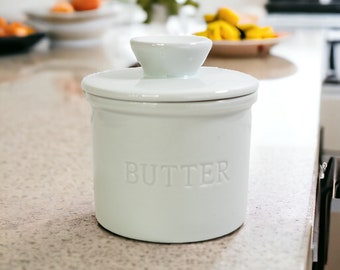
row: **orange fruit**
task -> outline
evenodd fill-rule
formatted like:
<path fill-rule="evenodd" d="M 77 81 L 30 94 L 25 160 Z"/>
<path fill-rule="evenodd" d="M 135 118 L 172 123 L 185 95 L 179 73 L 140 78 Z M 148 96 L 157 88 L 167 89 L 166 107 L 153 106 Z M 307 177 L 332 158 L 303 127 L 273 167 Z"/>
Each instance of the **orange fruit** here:
<path fill-rule="evenodd" d="M 51 11 L 51 12 L 64 13 L 71 13 L 75 11 L 74 7 L 68 2 L 66 1 L 59 1 L 54 5 L 52 6 Z"/>
<path fill-rule="evenodd" d="M 75 10 L 78 11 L 93 10 L 99 8 L 101 4 L 102 0 L 72 0 L 71 3 Z"/>
<path fill-rule="evenodd" d="M 7 34 L 5 30 L 5 29 L 0 27 L 0 37 L 5 37 Z"/>
<path fill-rule="evenodd" d="M 19 22 L 13 22 L 9 24 L 8 24 L 6 28 L 6 32 L 8 36 L 17 36 L 21 37 L 29 35 L 35 32 L 34 29 L 26 25 Z"/>
<path fill-rule="evenodd" d="M 31 27 L 23 23 L 15 21 L 10 23 L 9 23 L 2 17 L 0 17 L 0 37 L 15 36 L 21 37 L 29 35 L 35 32 L 34 28 Z"/>
<path fill-rule="evenodd" d="M 3 28 L 7 26 L 7 22 L 5 18 L 1 17 L 0 18 L 0 28 Z"/>

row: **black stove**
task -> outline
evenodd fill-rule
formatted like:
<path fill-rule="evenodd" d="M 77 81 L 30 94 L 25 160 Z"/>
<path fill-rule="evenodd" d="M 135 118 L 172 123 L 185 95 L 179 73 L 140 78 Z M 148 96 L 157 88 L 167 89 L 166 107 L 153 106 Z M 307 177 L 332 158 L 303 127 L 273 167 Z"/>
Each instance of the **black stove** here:
<path fill-rule="evenodd" d="M 340 0 L 269 0 L 265 7 L 268 13 L 340 13 Z"/>

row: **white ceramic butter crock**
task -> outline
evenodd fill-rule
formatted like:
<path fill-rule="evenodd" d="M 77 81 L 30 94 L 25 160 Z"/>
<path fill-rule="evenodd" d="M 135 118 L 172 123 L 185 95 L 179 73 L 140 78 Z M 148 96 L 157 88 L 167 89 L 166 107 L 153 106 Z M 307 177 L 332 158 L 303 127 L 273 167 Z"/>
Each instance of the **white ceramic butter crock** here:
<path fill-rule="evenodd" d="M 211 41 L 203 37 L 187 36 L 139 37 L 131 40 L 132 47 L 143 68 L 135 68 L 116 71 L 112 70 L 89 75 L 83 79 L 82 85 L 88 100 L 92 106 L 92 121 L 94 164 L 95 210 L 98 222 L 106 229 L 120 235 L 139 240 L 168 243 L 180 243 L 207 240 L 231 233 L 244 223 L 246 214 L 251 122 L 251 107 L 256 99 L 258 81 L 251 76 L 235 71 L 211 67 L 200 67 L 211 48 Z"/>

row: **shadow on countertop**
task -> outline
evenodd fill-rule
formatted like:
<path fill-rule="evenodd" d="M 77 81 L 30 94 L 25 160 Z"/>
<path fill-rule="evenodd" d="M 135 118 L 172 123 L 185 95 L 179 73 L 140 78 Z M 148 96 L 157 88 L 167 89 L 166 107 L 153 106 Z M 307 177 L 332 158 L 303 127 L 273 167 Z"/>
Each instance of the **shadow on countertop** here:
<path fill-rule="evenodd" d="M 275 79 L 287 77 L 294 74 L 298 70 L 294 63 L 284 58 L 270 54 L 266 56 L 260 57 L 225 57 L 227 58 L 209 56 L 206 60 L 203 66 L 215 66 L 221 68 L 231 69 L 246 73 L 253 76 L 258 79 Z"/>

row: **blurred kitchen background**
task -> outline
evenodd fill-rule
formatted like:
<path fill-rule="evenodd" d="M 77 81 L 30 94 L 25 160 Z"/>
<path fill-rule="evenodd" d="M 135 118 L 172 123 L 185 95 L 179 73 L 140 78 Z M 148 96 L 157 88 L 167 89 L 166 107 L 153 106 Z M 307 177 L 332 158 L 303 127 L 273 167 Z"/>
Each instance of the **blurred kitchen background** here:
<path fill-rule="evenodd" d="M 264 6 L 267 0 L 240 0 L 236 1 L 230 0 L 199 0 L 197 1 L 200 5 L 199 11 L 210 12 L 214 13 L 218 7 L 223 6 L 227 6 L 238 10 L 250 12 L 258 14 L 264 14 Z M 35 5 L 50 5 L 56 2 L 56 0 L 24 0 L 16 1 L 15 6 L 12 1 L 4 0 L 0 0 L 0 16 L 12 17 L 17 18 L 23 15 L 20 12 Z M 137 2 L 134 0 L 116 0 L 123 2 Z M 177 1 L 181 3 L 181 0 Z"/>

